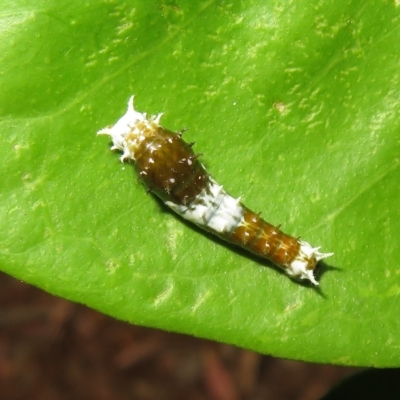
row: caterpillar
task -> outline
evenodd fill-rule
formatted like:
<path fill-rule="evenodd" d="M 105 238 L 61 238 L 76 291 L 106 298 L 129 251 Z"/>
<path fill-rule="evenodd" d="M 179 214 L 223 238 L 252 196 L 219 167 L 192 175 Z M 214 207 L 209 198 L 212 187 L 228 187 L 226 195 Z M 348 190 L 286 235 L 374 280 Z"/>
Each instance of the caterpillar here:
<path fill-rule="evenodd" d="M 137 172 L 147 189 L 159 197 L 170 208 L 185 219 L 231 243 L 235 244 L 261 257 L 268 259 L 285 271 L 288 276 L 297 280 L 308 280 L 315 285 L 319 284 L 314 275 L 315 266 L 320 260 L 333 255 L 333 253 L 321 253 L 318 247 L 313 247 L 307 242 L 283 233 L 279 228 L 263 220 L 260 216 L 241 203 L 240 198 L 236 199 L 227 193 L 207 172 L 204 166 L 198 159 L 201 154 L 195 154 L 192 148 L 194 143 L 186 143 L 182 138 L 183 131 L 176 133 L 163 128 L 160 124 L 162 113 L 148 118 L 147 114 L 134 110 L 133 96 L 129 99 L 126 113 L 114 124 L 100 130 L 96 134 L 110 136 L 113 143 L 111 150 L 122 150 L 121 162 L 132 161 Z"/>

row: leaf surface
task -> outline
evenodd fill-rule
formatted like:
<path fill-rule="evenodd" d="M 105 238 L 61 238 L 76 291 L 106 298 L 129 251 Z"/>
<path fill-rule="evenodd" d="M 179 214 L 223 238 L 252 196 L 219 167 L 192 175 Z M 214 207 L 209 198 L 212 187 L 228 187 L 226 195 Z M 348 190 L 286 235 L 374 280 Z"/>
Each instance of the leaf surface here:
<path fill-rule="evenodd" d="M 0 122 L 3 141 L 0 151 L 3 174 L 0 185 L 0 269 L 46 290 L 130 322 L 217 340 L 281 357 L 349 365 L 399 366 L 400 352 L 399 184 L 400 110 L 400 8 L 398 2 L 326 1 L 205 1 L 47 1 L 3 1 L 0 10 L 1 83 Z M 185 141 L 194 141 L 209 172 L 234 196 L 243 195 L 244 203 L 293 236 L 300 236 L 325 252 L 334 251 L 321 278 L 321 291 L 291 281 L 269 264 L 203 233 L 170 212 L 138 183 L 131 166 L 121 164 L 104 137 L 95 138 L 96 131 L 116 121 L 124 112 L 129 95 L 136 94 L 136 109 L 151 114 L 165 112 L 162 122 L 166 128 L 177 131 L 186 126 Z"/>

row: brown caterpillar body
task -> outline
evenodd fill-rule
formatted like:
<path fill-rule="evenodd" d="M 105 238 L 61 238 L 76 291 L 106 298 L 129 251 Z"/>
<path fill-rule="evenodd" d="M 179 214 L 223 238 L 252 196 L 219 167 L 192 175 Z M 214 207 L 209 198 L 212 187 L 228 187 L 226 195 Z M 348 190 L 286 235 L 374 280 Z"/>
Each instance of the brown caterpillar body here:
<path fill-rule="evenodd" d="M 319 253 L 319 247 L 314 248 L 309 244 L 284 233 L 277 227 L 267 222 L 236 199 L 231 196 L 209 175 L 193 150 L 191 145 L 182 140 L 181 134 L 168 131 L 159 124 L 161 114 L 148 119 L 146 114 L 134 110 L 132 97 L 130 98 L 126 114 L 114 125 L 101 130 L 97 133 L 112 136 L 113 148 L 123 151 L 121 161 L 128 159 L 134 161 L 135 168 L 146 187 L 158 196 L 173 210 L 183 217 L 227 241 L 240 246 L 257 255 L 268 259 L 281 268 L 291 277 L 297 279 L 307 279 L 317 286 L 313 272 L 318 261 L 332 255 L 332 253 Z"/>

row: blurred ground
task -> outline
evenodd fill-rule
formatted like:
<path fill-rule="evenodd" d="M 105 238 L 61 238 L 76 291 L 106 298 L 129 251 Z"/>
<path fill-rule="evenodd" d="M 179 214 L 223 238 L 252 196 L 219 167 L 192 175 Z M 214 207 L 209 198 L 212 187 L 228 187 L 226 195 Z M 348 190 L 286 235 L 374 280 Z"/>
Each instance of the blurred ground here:
<path fill-rule="evenodd" d="M 270 399 L 277 400 L 317 400 L 344 378 L 356 373 L 360 369 L 313 364 L 273 358 L 231 346 L 171 333 L 129 325 L 84 307 L 50 295 L 38 289 L 20 282 L 4 274 L 0 274 L 0 400 L 28 400 L 126 400 L 130 399 L 147 400 L 252 400 Z"/>

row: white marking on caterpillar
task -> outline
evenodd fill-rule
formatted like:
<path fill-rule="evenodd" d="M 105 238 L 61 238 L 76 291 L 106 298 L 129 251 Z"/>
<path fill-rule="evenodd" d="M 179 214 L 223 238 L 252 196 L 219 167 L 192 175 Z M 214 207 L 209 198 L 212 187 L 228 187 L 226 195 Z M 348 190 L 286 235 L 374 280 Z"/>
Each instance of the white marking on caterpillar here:
<path fill-rule="evenodd" d="M 219 234 L 232 233 L 239 225 L 243 223 L 243 218 L 244 210 L 240 205 L 237 200 L 228 194 L 211 176 L 205 188 L 201 192 L 188 206 L 176 204 L 170 201 L 166 201 L 165 204 L 178 214 L 199 226 L 203 226 L 214 233 Z"/>

